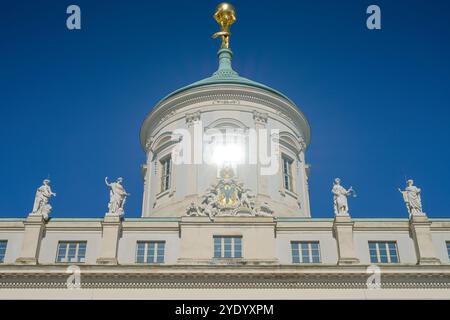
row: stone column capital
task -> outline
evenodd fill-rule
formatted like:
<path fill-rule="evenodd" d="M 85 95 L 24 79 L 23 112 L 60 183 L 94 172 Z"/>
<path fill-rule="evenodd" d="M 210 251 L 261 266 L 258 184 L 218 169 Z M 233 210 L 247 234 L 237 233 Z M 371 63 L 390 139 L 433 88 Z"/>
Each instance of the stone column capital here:
<path fill-rule="evenodd" d="M 188 126 L 189 127 L 193 125 L 197 122 L 200 121 L 201 117 L 201 112 L 199 111 L 195 111 L 197 112 L 188 113 L 187 112 L 185 116 L 186 122 Z"/>
<path fill-rule="evenodd" d="M 253 113 L 253 118 L 255 122 L 255 124 L 266 125 L 268 120 L 268 113 L 264 113 L 254 110 Z"/>

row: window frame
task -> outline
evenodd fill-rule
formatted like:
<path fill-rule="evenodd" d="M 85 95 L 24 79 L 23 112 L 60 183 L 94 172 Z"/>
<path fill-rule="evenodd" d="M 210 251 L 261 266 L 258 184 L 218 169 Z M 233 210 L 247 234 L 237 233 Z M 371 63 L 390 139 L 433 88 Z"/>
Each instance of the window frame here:
<path fill-rule="evenodd" d="M 213 255 L 213 259 L 242 259 L 243 257 L 242 243 L 243 243 L 243 235 L 213 235 L 213 248 L 214 246 Z M 219 255 L 217 255 L 218 251 L 217 250 L 217 240 L 221 241 L 220 242 L 220 248 Z M 228 238 L 230 241 L 230 249 L 226 250 Z M 227 251 L 230 251 L 230 256 L 227 256 Z"/>
<path fill-rule="evenodd" d="M 59 264 L 79 264 L 86 263 L 87 241 L 88 240 L 59 240 L 57 246 L 57 248 L 55 262 Z M 75 249 L 75 253 L 74 258 L 76 258 L 76 261 L 67 261 L 68 255 L 69 257 L 70 248 L 70 244 L 76 244 Z M 64 259 L 64 261 L 58 261 L 59 259 L 60 248 L 62 244 L 66 244 Z M 80 244 L 84 244 L 84 252 L 83 261 L 80 261 L 79 253 L 80 251 Z"/>
<path fill-rule="evenodd" d="M 395 240 L 369 240 L 368 242 L 369 256 L 370 263 L 375 264 L 399 264 L 400 262 L 400 258 L 397 241 Z M 391 249 L 390 244 L 394 244 L 395 250 L 395 257 L 397 261 L 393 262 L 392 263 L 393 257 L 391 254 Z M 371 244 L 375 244 L 375 249 L 377 261 L 373 261 L 372 258 L 373 257 L 372 253 Z M 384 250 L 386 254 L 387 261 L 385 262 L 382 261 L 383 253 Z M 384 244 L 384 248 L 380 248 L 380 244 Z"/>
<path fill-rule="evenodd" d="M 135 259 L 135 263 L 140 265 L 151 264 L 164 264 L 166 256 L 166 240 L 139 240 L 136 242 Z M 144 244 L 144 253 L 142 262 L 139 262 L 139 244 Z M 148 258 L 152 256 L 149 248 L 152 244 L 154 245 L 153 252 L 153 260 L 149 263 Z M 160 258 L 159 252 L 162 243 L 162 261 L 159 261 L 159 256 Z"/>
<path fill-rule="evenodd" d="M 291 256 L 293 264 L 322 264 L 322 258 L 320 242 L 319 240 L 291 240 Z M 302 246 L 307 244 L 308 256 L 303 255 L 304 249 L 303 251 L 304 246 Z M 313 245 L 318 245 L 316 250 L 313 249 Z M 293 252 L 297 252 L 297 256 L 298 260 L 294 258 L 296 257 Z M 318 261 L 314 261 L 315 256 L 317 256 Z M 313 251 L 317 251 L 317 255 L 315 255 Z M 305 257 L 307 257 L 307 261 L 305 261 Z"/>
<path fill-rule="evenodd" d="M 284 153 L 282 153 L 281 156 L 282 164 L 281 168 L 282 172 L 282 186 L 285 191 L 288 191 L 294 193 L 294 179 L 293 170 L 294 160 L 290 157 Z M 287 169 L 287 173 L 285 172 L 286 166 L 285 167 L 286 162 L 288 164 Z M 286 177 L 288 181 L 288 187 L 286 187 Z"/>
<path fill-rule="evenodd" d="M 0 264 L 3 264 L 5 259 L 8 245 L 8 240 L 0 240 Z M 2 246 L 3 242 L 5 244 L 4 247 L 4 249 L 1 248 L 3 248 Z M 3 250 L 3 254 L 2 252 Z"/>
<path fill-rule="evenodd" d="M 160 175 L 160 193 L 164 193 L 170 191 L 172 187 L 173 165 L 171 154 L 167 154 L 159 159 Z M 169 163 L 168 167 L 165 163 Z"/>

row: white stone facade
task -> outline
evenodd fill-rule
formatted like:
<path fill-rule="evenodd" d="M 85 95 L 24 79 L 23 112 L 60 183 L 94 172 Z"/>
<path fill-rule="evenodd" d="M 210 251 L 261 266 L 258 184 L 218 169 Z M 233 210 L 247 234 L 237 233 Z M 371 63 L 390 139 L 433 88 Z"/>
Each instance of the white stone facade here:
<path fill-rule="evenodd" d="M 181 216 L 191 201 L 196 200 L 217 179 L 217 167 L 208 163 L 172 165 L 171 186 L 168 190 L 161 190 L 161 161 L 170 155 L 172 149 L 178 142 L 170 140 L 174 130 L 184 129 L 194 135 L 194 123 L 201 123 L 201 132 L 210 129 L 267 129 L 268 133 L 273 129 L 279 129 L 281 154 L 292 159 L 293 190 L 284 190 L 281 169 L 274 175 L 258 175 L 258 164 L 245 163 L 237 166 L 236 176 L 261 199 L 270 203 L 276 216 L 310 217 L 308 185 L 308 167 L 305 161 L 305 149 L 309 141 L 310 128 L 306 119 L 293 103 L 281 96 L 266 90 L 236 84 L 232 85 L 215 85 L 189 89 L 163 100 L 146 119 L 141 130 L 141 142 L 147 153 L 147 161 L 144 172 L 145 184 L 142 217 L 159 216 Z M 281 167 L 281 156 L 278 160 Z"/>
<path fill-rule="evenodd" d="M 126 214 L 106 214 L 104 219 L 63 219 L 53 213 L 49 219 L 39 214 L 31 214 L 25 219 L 0 219 L 0 298 L 65 298 L 228 299 L 376 298 L 450 298 L 450 219 L 429 219 L 421 212 L 404 219 L 354 219 L 346 212 L 331 219 L 318 219 L 311 217 L 308 186 L 309 167 L 305 161 L 305 152 L 310 140 L 310 128 L 305 116 L 288 98 L 272 89 L 239 77 L 231 68 L 231 51 L 222 49 L 219 53 L 221 66 L 215 76 L 171 94 L 160 102 L 146 118 L 141 129 L 141 143 L 147 155 L 147 162 L 142 168 L 144 180 L 142 218 L 128 218 Z M 179 136 L 179 130 L 195 135 L 196 130 L 202 134 L 209 129 L 231 129 L 277 131 L 276 136 L 268 136 L 268 140 L 279 138 L 280 152 L 275 159 L 279 169 L 272 175 L 261 175 L 262 163 L 238 163 L 223 175 L 219 165 L 201 162 L 175 164 L 172 150 L 186 142 L 186 136 Z M 81 275 L 81 290 L 67 290 L 67 267 L 78 265 Z M 379 289 L 371 289 L 367 282 L 375 265 L 380 272 Z M 187 150 L 193 155 L 198 153 L 194 143 Z M 227 208 L 231 205 L 231 214 L 218 214 Z M 218 180 L 223 190 L 213 190 Z M 351 193 L 346 189 L 344 197 Z M 224 207 L 218 205 L 222 200 Z"/>

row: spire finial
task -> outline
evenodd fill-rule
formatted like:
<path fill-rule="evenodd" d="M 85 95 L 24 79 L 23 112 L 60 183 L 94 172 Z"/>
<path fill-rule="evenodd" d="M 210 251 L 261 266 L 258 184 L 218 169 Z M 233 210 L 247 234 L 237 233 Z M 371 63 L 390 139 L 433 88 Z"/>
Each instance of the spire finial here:
<path fill-rule="evenodd" d="M 236 21 L 235 10 L 231 4 L 227 3 L 220 3 L 217 7 L 215 14 L 214 13 L 214 18 L 221 27 L 221 31 L 217 32 L 211 37 L 215 39 L 220 36 L 222 40 L 221 49 L 229 49 L 229 39 L 231 34 L 229 30 L 230 26 Z"/>

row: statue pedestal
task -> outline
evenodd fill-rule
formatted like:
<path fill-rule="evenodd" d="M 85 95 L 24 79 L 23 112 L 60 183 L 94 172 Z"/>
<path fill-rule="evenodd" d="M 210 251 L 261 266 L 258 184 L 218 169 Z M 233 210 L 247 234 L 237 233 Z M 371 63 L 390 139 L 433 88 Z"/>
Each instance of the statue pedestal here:
<path fill-rule="evenodd" d="M 410 234 L 414 242 L 419 266 L 420 265 L 436 265 L 441 264 L 439 258 L 437 258 L 434 247 L 432 241 L 430 228 L 431 224 L 426 215 L 411 215 L 409 223 L 410 223 Z"/>
<path fill-rule="evenodd" d="M 333 227 L 333 234 L 337 241 L 338 249 L 338 265 L 348 265 L 355 264 L 359 263 L 359 259 L 356 257 L 356 253 L 354 248 L 353 231 L 353 227 L 354 223 L 349 215 L 337 215 L 334 220 Z"/>
<path fill-rule="evenodd" d="M 45 227 L 45 220 L 43 216 L 39 214 L 30 214 L 24 222 L 25 229 L 23 243 L 20 257 L 16 261 L 17 264 L 25 264 L 34 265 L 38 264 L 38 258 L 41 241 Z"/>
<path fill-rule="evenodd" d="M 107 213 L 102 224 L 103 230 L 103 234 L 101 244 L 101 251 L 100 256 L 97 260 L 97 264 L 110 265 L 117 265 L 118 263 L 117 255 L 118 243 L 120 237 L 122 226 L 122 215 Z"/>

